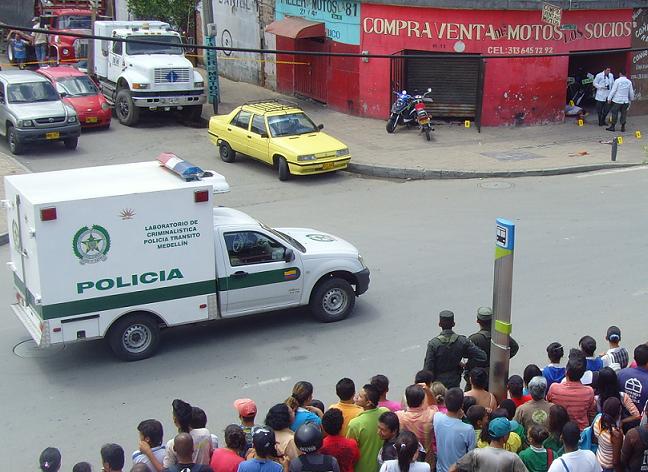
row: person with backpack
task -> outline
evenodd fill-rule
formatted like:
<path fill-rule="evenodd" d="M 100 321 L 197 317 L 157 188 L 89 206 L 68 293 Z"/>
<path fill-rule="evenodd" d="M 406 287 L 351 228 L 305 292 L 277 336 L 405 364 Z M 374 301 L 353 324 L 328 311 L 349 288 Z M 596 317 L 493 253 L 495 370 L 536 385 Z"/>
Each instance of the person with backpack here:
<path fill-rule="evenodd" d="M 395 444 L 398 459 L 385 461 L 380 468 L 380 472 L 430 472 L 430 465 L 426 462 L 418 462 L 419 442 L 415 434 L 409 431 L 404 431 L 399 434 Z"/>
<path fill-rule="evenodd" d="M 598 447 L 596 451 L 596 457 L 604 472 L 623 472 L 620 458 L 623 440 L 623 434 L 618 424 L 621 414 L 621 403 L 619 399 L 615 397 L 611 397 L 604 401 L 601 415 L 596 418 L 592 425 L 592 433 L 598 440 Z"/>
<path fill-rule="evenodd" d="M 631 429 L 626 435 L 623 444 L 621 452 L 621 464 L 627 472 L 648 472 L 648 423 Z M 648 401 L 644 410 L 644 416 L 648 416 Z"/>
<path fill-rule="evenodd" d="M 529 447 L 521 451 L 519 455 L 524 464 L 530 472 L 547 472 L 554 459 L 554 454 L 552 449 L 543 447 L 543 442 L 550 436 L 548 431 L 542 424 L 534 424 L 527 430 L 527 438 L 529 443 Z"/>
<path fill-rule="evenodd" d="M 208 465 L 195 463 L 193 458 L 194 450 L 194 442 L 192 437 L 189 433 L 181 432 L 173 439 L 173 448 L 175 452 L 177 462 L 168 466 L 162 472 L 213 472 L 213 469 Z"/>
<path fill-rule="evenodd" d="M 319 452 L 323 442 L 323 436 L 319 425 L 312 423 L 304 423 L 299 427 L 295 433 L 295 444 L 302 454 L 290 462 L 289 468 L 289 472 L 340 472 L 339 464 L 336 458 L 330 455 L 322 454 Z"/>
<path fill-rule="evenodd" d="M 561 438 L 564 445 L 565 453 L 560 457 L 554 460 L 549 468 L 548 472 L 602 472 L 601 466 L 596 459 L 596 455 L 591 450 L 579 449 L 580 431 L 578 424 L 572 421 L 568 421 L 563 428 Z"/>

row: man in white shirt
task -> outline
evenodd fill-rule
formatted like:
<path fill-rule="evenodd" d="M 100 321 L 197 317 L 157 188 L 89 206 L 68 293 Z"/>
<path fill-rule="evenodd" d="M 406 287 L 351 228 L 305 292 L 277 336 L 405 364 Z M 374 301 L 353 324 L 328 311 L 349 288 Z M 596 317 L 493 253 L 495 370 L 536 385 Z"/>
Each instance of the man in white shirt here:
<path fill-rule="evenodd" d="M 607 99 L 614 83 L 614 77 L 609 66 L 596 75 L 594 79 L 593 84 L 596 90 L 595 98 L 596 102 L 596 108 L 598 116 L 598 122 L 599 126 L 605 125 L 605 120 L 609 111 L 609 107 L 607 103 Z"/>
<path fill-rule="evenodd" d="M 554 459 L 547 472 L 602 472 L 602 467 L 598 462 L 595 455 L 591 450 L 579 449 L 580 431 L 578 425 L 570 420 L 563 428 L 561 437 L 564 445 L 565 452 L 561 457 Z"/>
<path fill-rule="evenodd" d="M 607 102 L 612 105 L 610 111 L 612 118 L 612 125 L 605 129 L 609 131 L 615 131 L 615 127 L 619 111 L 621 115 L 620 119 L 621 127 L 621 132 L 625 132 L 626 117 L 630 102 L 634 99 L 634 91 L 631 80 L 627 79 L 624 72 L 620 70 L 619 74 L 619 78 L 615 80 L 609 95 L 608 94 Z"/>

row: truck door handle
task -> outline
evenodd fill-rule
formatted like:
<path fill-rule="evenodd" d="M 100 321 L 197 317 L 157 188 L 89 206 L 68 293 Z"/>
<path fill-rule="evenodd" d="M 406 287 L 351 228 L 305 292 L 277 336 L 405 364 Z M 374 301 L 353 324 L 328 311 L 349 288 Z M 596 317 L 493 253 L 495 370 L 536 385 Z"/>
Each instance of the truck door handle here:
<path fill-rule="evenodd" d="M 233 130 L 231 128 L 227 128 L 227 130 L 231 132 Z"/>
<path fill-rule="evenodd" d="M 251 135 L 247 135 L 248 140 L 249 139 L 252 139 L 252 136 Z"/>
<path fill-rule="evenodd" d="M 232 277 L 237 278 L 239 278 L 244 277 L 248 275 L 248 273 L 244 271 L 237 271 L 232 274 Z"/>

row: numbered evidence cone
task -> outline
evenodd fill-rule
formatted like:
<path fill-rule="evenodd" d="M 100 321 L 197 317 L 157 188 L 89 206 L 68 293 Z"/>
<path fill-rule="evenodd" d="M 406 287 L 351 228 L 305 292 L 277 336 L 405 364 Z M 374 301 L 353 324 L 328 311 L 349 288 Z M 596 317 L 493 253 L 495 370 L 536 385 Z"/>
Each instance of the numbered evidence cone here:
<path fill-rule="evenodd" d="M 635 130 L 635 136 L 637 139 L 641 139 L 642 137 L 641 131 L 637 130 L 636 132 Z"/>

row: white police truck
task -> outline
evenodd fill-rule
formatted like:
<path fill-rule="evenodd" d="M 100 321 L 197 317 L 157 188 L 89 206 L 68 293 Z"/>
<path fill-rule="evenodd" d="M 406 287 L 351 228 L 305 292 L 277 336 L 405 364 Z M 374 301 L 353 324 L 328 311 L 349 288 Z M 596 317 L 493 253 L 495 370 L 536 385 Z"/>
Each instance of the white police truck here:
<path fill-rule="evenodd" d="M 355 297 L 367 291 L 370 275 L 356 247 L 336 236 L 309 228 L 272 228 L 237 210 L 213 206 L 214 194 L 230 190 L 224 177 L 209 170 L 205 172 L 172 154 L 162 153 L 156 161 L 20 175 L 5 177 L 7 220 L 10 227 L 10 253 L 16 296 L 12 309 L 39 347 L 106 337 L 113 352 L 122 360 L 138 360 L 151 356 L 158 346 L 162 328 L 308 305 L 316 318 L 324 322 L 342 320 L 354 309 Z"/>

